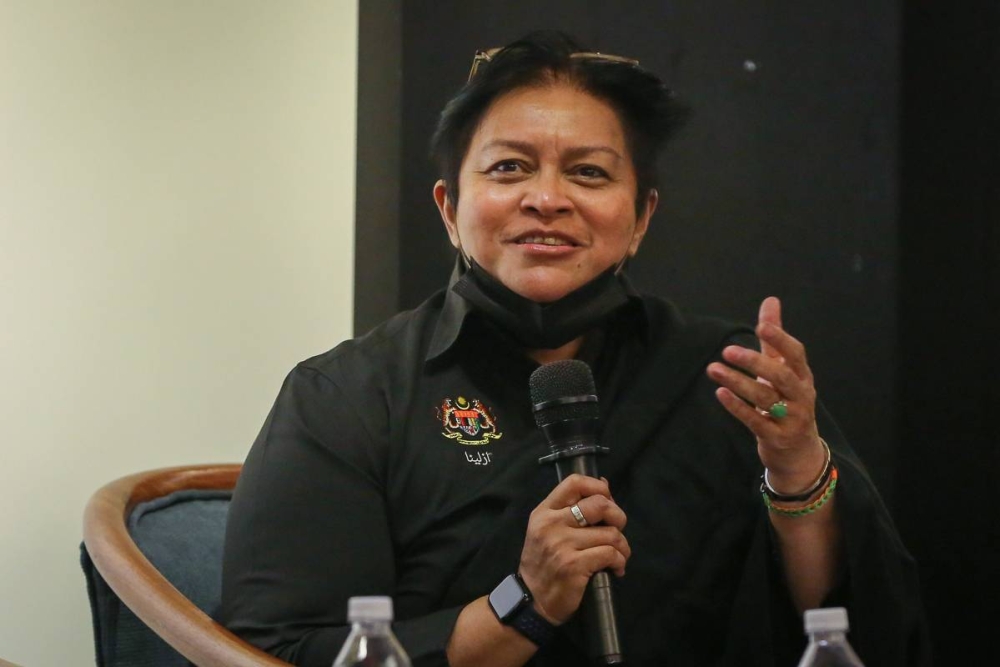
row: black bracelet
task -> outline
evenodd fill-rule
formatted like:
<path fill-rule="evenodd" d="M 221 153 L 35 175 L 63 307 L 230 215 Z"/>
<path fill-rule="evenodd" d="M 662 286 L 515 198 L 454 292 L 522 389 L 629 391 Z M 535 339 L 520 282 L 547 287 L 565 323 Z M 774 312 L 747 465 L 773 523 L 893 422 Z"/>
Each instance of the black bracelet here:
<path fill-rule="evenodd" d="M 825 440 L 821 436 L 820 441 L 826 452 L 826 462 L 823 471 L 813 484 L 805 491 L 801 493 L 789 495 L 779 493 L 771 487 L 768 477 L 768 471 L 766 467 L 761 477 L 761 482 L 760 491 L 765 494 L 772 500 L 783 502 L 798 502 L 806 500 L 810 498 L 826 484 L 830 477 L 833 467 L 831 451 Z"/>

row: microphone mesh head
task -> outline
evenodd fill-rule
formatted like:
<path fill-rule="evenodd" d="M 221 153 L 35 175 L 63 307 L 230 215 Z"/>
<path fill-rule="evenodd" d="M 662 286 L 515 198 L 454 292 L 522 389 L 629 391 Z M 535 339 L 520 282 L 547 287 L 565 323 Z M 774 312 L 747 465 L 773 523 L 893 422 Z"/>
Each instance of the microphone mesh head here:
<path fill-rule="evenodd" d="M 529 382 L 532 404 L 536 405 L 559 399 L 565 399 L 583 396 L 596 395 L 596 388 L 590 367 L 584 362 L 577 360 L 563 360 L 542 365 L 532 373 Z M 596 401 L 584 401 L 535 409 L 534 414 L 538 427 L 543 427 L 558 421 L 573 419 L 599 419 L 599 408 Z"/>

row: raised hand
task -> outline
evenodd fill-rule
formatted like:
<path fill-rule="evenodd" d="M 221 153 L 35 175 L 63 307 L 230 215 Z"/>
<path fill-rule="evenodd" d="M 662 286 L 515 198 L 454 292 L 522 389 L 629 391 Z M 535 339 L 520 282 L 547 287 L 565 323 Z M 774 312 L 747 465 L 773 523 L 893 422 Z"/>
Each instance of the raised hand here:
<path fill-rule="evenodd" d="M 721 385 L 716 391 L 716 396 L 723 406 L 753 432 L 757 439 L 759 457 L 768 470 L 772 487 L 781 492 L 794 493 L 807 487 L 824 466 L 825 455 L 819 436 L 815 418 L 816 394 L 813 377 L 803 344 L 782 328 L 780 301 L 775 297 L 768 297 L 761 304 L 756 332 L 761 346 L 761 352 L 735 345 L 725 347 L 721 356 L 730 366 L 716 361 L 707 367 L 708 375 Z"/>

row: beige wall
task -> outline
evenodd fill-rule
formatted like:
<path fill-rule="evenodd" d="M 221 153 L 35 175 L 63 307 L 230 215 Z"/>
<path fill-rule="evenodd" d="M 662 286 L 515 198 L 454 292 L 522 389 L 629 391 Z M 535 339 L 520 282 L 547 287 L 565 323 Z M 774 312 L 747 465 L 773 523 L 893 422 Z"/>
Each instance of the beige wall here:
<path fill-rule="evenodd" d="M 93 649 L 84 579 L 77 563 L 82 511 L 88 496 L 104 482 L 133 471 L 182 463 L 242 460 L 285 374 L 296 361 L 333 346 L 351 331 L 357 0 L 293 1 L 199 0 L 0 0 L 0 631 L 0 657 L 31 667 L 93 664 Z"/>

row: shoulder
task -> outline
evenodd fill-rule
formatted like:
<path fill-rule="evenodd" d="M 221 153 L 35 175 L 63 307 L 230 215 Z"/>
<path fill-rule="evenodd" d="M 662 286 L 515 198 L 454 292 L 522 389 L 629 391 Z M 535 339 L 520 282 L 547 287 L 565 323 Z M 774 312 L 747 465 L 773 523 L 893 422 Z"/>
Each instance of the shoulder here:
<path fill-rule="evenodd" d="M 331 349 L 301 361 L 293 371 L 319 374 L 334 382 L 348 381 L 352 385 L 379 372 L 412 369 L 423 360 L 438 320 L 444 300 L 444 292 L 439 292 L 414 309 L 403 311 L 390 318 L 364 335 L 343 341 Z"/>
<path fill-rule="evenodd" d="M 406 395 L 407 389 L 420 372 L 428 338 L 437 319 L 438 301 L 433 297 L 419 307 L 396 315 L 363 336 L 345 341 L 327 351 L 301 361 L 288 372 L 262 433 L 264 442 L 273 451 L 286 447 L 300 457 L 303 450 L 332 453 L 375 478 L 380 478 L 388 433 L 392 424 L 392 405 Z"/>
<path fill-rule="evenodd" d="M 371 441 L 382 440 L 390 421 L 391 405 L 398 401 L 421 373 L 428 344 L 439 316 L 442 297 L 435 295 L 416 308 L 399 313 L 362 336 L 346 340 L 325 352 L 302 360 L 289 371 L 279 393 L 278 403 L 298 412 L 308 411 L 312 416 L 311 423 L 341 424 L 352 419 L 361 422 Z"/>

